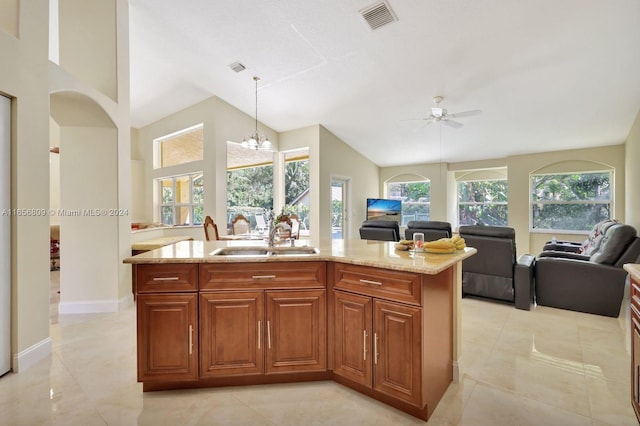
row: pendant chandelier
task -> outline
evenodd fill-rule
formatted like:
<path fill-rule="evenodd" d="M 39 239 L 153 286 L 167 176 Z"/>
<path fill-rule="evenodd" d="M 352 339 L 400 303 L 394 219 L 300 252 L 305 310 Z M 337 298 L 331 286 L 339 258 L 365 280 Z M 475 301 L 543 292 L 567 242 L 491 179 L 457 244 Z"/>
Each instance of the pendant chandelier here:
<path fill-rule="evenodd" d="M 257 150 L 265 150 L 270 151 L 274 148 L 271 143 L 265 135 L 259 135 L 258 130 L 258 90 L 257 85 L 260 78 L 254 75 L 253 79 L 255 82 L 255 131 L 248 136 L 248 141 L 246 137 L 241 144 L 242 148 Z"/>

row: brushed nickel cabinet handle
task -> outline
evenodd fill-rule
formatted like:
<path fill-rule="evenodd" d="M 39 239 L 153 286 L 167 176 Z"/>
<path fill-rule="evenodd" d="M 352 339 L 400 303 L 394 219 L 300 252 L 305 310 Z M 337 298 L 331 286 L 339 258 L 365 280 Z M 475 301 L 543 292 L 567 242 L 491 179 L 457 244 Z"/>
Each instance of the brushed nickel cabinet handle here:
<path fill-rule="evenodd" d="M 192 355 L 193 353 L 193 326 L 191 325 L 189 325 L 189 355 Z"/>
<path fill-rule="evenodd" d="M 382 282 L 375 281 L 363 279 L 358 280 L 362 283 L 368 284 L 379 285 L 381 286 L 382 284 Z"/>
<path fill-rule="evenodd" d="M 179 277 L 155 277 L 154 276 L 153 281 L 175 281 L 179 280 Z"/>
<path fill-rule="evenodd" d="M 378 349 L 378 338 L 377 333 L 374 333 L 374 364 L 377 364 L 378 356 L 379 356 Z"/>
<path fill-rule="evenodd" d="M 267 321 L 267 329 L 268 345 L 268 349 L 271 349 L 271 345 L 270 328 L 270 321 Z"/>
<path fill-rule="evenodd" d="M 256 275 L 252 276 L 252 279 L 275 279 L 276 277 L 276 275 Z"/>
<path fill-rule="evenodd" d="M 257 334 L 258 338 L 257 347 L 259 350 L 261 347 L 261 341 L 260 343 L 261 337 L 261 321 L 258 321 L 258 327 Z"/>
<path fill-rule="evenodd" d="M 363 330 L 363 360 L 365 360 L 366 362 L 367 356 L 366 358 L 367 350 L 367 335 L 366 330 Z"/>

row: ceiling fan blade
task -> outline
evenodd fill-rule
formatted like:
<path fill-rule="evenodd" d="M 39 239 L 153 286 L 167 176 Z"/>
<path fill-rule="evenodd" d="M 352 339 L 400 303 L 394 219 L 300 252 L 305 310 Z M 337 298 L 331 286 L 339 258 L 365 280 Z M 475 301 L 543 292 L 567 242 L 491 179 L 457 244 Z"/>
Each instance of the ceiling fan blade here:
<path fill-rule="evenodd" d="M 442 123 L 453 128 L 459 128 L 463 127 L 463 124 L 459 122 L 448 119 L 444 119 L 443 118 Z"/>
<path fill-rule="evenodd" d="M 453 118 L 457 118 L 468 117 L 478 115 L 482 113 L 482 111 L 480 110 L 472 110 L 468 111 L 460 112 L 458 113 L 448 114 L 448 117 Z"/>

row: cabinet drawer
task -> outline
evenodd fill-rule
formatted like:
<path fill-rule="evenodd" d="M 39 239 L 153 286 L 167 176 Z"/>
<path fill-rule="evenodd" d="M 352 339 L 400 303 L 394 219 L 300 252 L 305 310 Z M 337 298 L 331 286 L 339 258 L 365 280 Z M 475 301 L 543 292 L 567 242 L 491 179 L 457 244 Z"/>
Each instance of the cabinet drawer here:
<path fill-rule="evenodd" d="M 143 264 L 141 265 L 136 265 L 135 280 L 136 293 L 178 292 L 184 292 L 197 291 L 198 275 L 198 264 Z"/>
<path fill-rule="evenodd" d="M 200 290 L 216 290 L 275 289 L 306 288 L 326 288 L 326 264 L 322 262 L 265 262 L 261 263 L 248 263 L 200 264 Z"/>
<path fill-rule="evenodd" d="M 334 288 L 395 301 L 416 305 L 421 305 L 421 274 L 382 269 L 366 266 L 334 263 L 334 273 L 335 281 Z"/>

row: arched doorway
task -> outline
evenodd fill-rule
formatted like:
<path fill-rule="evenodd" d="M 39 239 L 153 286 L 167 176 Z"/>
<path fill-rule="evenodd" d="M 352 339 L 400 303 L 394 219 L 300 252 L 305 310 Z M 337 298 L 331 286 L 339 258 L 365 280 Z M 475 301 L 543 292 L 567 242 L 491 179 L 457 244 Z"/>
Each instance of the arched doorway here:
<path fill-rule="evenodd" d="M 51 142 L 59 147 L 59 207 L 51 210 L 51 223 L 60 225 L 60 292 L 59 313 L 117 312 L 119 303 L 118 287 L 119 271 L 119 260 L 118 219 L 127 212 L 120 211 L 118 200 L 118 130 L 113 121 L 99 104 L 86 95 L 70 91 L 63 91 L 50 94 L 51 117 L 50 132 Z M 56 177 L 51 177 L 54 185 Z"/>

